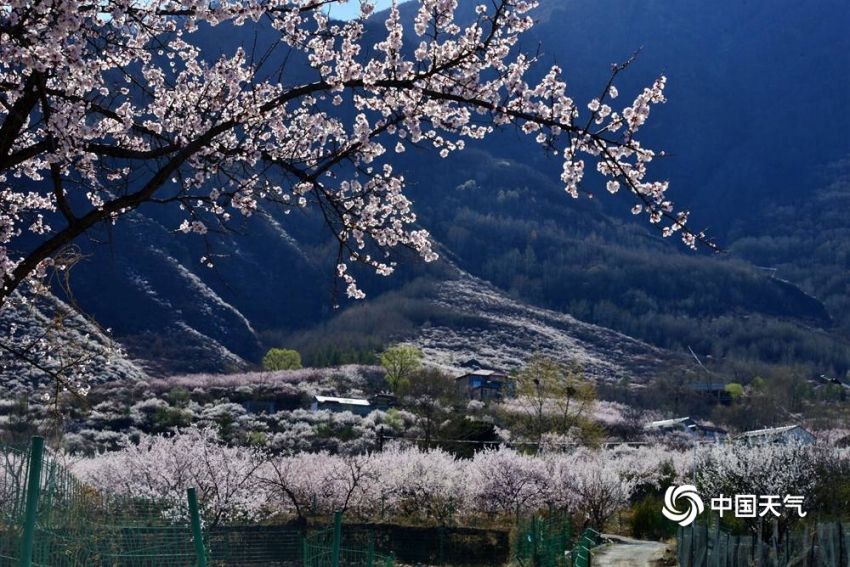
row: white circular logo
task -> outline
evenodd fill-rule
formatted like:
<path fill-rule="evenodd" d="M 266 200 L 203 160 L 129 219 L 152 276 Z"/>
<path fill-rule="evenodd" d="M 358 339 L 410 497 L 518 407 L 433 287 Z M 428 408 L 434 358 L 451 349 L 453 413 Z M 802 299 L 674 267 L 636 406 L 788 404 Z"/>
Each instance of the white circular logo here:
<path fill-rule="evenodd" d="M 704 505 L 702 500 L 698 494 L 695 486 L 691 485 L 683 485 L 678 487 L 670 486 L 665 493 L 664 506 L 662 512 L 664 516 L 673 521 L 677 522 L 682 526 L 686 526 L 692 523 L 696 519 L 697 515 L 704 511 Z M 689 502 L 688 507 L 685 511 L 681 511 L 676 507 L 676 503 L 681 498 Z"/>

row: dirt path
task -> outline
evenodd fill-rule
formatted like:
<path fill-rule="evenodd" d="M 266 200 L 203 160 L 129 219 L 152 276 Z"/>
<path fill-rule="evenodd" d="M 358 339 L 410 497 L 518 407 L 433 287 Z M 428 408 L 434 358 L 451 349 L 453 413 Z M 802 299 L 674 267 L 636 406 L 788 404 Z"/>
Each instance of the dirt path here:
<path fill-rule="evenodd" d="M 664 543 L 636 540 L 620 536 L 608 535 L 603 535 L 604 539 L 614 542 L 595 549 L 592 561 L 593 567 L 655 567 L 659 565 L 669 565 L 661 561 L 672 556 L 670 553 L 665 553 L 669 547 Z"/>

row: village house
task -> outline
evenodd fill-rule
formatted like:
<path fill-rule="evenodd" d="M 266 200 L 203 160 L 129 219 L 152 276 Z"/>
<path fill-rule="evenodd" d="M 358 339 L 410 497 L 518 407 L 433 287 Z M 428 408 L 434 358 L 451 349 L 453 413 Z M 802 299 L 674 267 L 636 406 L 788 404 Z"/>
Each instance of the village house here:
<path fill-rule="evenodd" d="M 664 434 L 679 432 L 683 432 L 700 439 L 705 440 L 721 441 L 727 437 L 727 431 L 716 427 L 701 424 L 689 417 L 678 418 L 651 422 L 645 429 L 647 433 Z"/>
<path fill-rule="evenodd" d="M 814 443 L 816 437 L 804 428 L 798 425 L 791 425 L 782 427 L 762 429 L 746 432 L 736 436 L 735 440 L 750 445 L 782 444 L 797 443 L 808 445 Z"/>
<path fill-rule="evenodd" d="M 470 399 L 483 401 L 494 400 L 499 400 L 506 396 L 511 383 L 508 379 L 508 376 L 502 372 L 494 370 L 477 369 L 456 378 L 456 386 L 459 394 L 464 395 Z"/>
<path fill-rule="evenodd" d="M 311 407 L 312 411 L 327 410 L 337 412 L 349 411 L 357 415 L 366 416 L 374 409 L 370 404 L 369 400 L 356 398 L 348 398 L 316 395 L 313 399 Z"/>

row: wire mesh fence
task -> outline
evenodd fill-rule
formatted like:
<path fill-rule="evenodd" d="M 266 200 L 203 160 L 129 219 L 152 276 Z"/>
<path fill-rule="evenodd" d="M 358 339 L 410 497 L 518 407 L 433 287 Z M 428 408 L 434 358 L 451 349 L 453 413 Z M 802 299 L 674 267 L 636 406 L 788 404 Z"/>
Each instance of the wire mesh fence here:
<path fill-rule="evenodd" d="M 527 566 L 552 567 L 572 567 L 572 561 L 568 551 L 572 544 L 572 523 L 570 517 L 565 515 L 555 514 L 545 518 L 534 516 L 527 520 L 519 522 L 515 531 L 512 548 L 512 564 L 522 567 Z"/>
<path fill-rule="evenodd" d="M 208 530 L 206 535 L 210 558 L 210 567 L 292 567 L 301 565 L 303 549 L 301 529 L 282 526 L 248 526 L 242 525 L 224 526 L 220 525 Z"/>
<path fill-rule="evenodd" d="M 405 565 L 476 567 L 491 567 L 495 565 L 505 565 L 510 559 L 510 530 L 506 528 L 479 528 L 455 526 L 413 525 L 370 523 L 346 523 L 342 536 L 343 547 L 365 548 L 370 540 L 374 542 L 375 548 L 385 554 L 392 553 L 397 563 Z"/>
<path fill-rule="evenodd" d="M 679 529 L 677 541 L 677 558 L 682 567 L 748 567 L 755 565 L 762 567 L 847 567 L 850 563 L 850 533 L 844 524 L 837 522 L 806 525 L 796 530 L 787 532 L 780 538 L 776 531 L 765 530 L 762 535 L 736 535 L 725 533 L 716 522 L 711 525 L 706 524 L 694 525 Z"/>
<path fill-rule="evenodd" d="M 206 564 L 202 546 L 198 547 L 186 513 L 175 514 L 174 504 L 98 493 L 80 482 L 56 459 L 43 453 L 43 440 L 34 437 L 30 450 L 24 451 L 0 445 L 0 567 L 185 567 Z"/>
<path fill-rule="evenodd" d="M 304 538 L 303 567 L 392 567 L 394 560 L 393 554 L 386 556 L 375 552 L 374 538 L 369 538 L 365 547 L 344 546 L 342 535 L 342 512 L 337 512 L 334 517 L 334 527 L 315 532 Z M 358 538 L 348 537 L 348 543 L 359 543 Z"/>
<path fill-rule="evenodd" d="M 8 447 L 0 446 L 0 567 L 17 567 L 18 545 L 22 535 L 24 515 L 24 507 L 26 491 L 26 474 L 29 462 L 29 452 Z"/>
<path fill-rule="evenodd" d="M 588 527 L 584 531 L 579 539 L 574 546 L 570 553 L 570 558 L 572 567 L 590 567 L 591 563 L 591 551 L 599 542 L 601 534 L 595 530 Z"/>

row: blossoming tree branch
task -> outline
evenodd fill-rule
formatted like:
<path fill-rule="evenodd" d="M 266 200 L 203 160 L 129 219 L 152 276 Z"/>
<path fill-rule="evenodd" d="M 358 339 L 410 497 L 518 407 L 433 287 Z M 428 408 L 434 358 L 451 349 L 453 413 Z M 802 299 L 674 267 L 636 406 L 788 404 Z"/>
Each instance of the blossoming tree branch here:
<path fill-rule="evenodd" d="M 665 196 L 667 182 L 649 180 L 647 167 L 657 153 L 641 145 L 638 135 L 654 104 L 664 102 L 665 77 L 658 78 L 632 101 L 617 108 L 616 75 L 629 64 L 613 65 L 612 77 L 596 98 L 581 105 L 568 96 L 560 67 L 553 66 L 534 84 L 528 78 L 539 57 L 517 52 L 518 39 L 533 25 L 534 1 L 488 0 L 476 8 L 474 21 L 465 26 L 456 21 L 457 0 L 420 0 L 413 24 L 406 26 L 397 7 L 390 10 L 380 42 L 367 45 L 365 22 L 375 8 L 363 1 L 360 19 L 334 24 L 322 10 L 334 0 L 97 0 L 4 0 L 0 14 L 0 305 L 25 282 L 37 284 L 52 270 L 62 268 L 68 246 L 97 226 L 118 221 L 147 202 L 181 207 L 185 218 L 175 231 L 200 234 L 223 229 L 260 209 L 263 200 L 319 209 L 341 247 L 337 272 L 351 297 L 364 297 L 349 269 L 353 263 L 365 263 L 382 275 L 393 272 L 390 250 L 407 246 L 426 260 L 436 259 L 428 233 L 417 226 L 411 201 L 405 196 L 405 178 L 392 168 L 393 155 L 413 146 L 432 148 L 443 156 L 463 149 L 466 141 L 486 137 L 501 125 L 513 125 L 563 160 L 562 179 L 566 192 L 575 197 L 587 169 L 597 169 L 612 194 L 624 189 L 635 195 L 634 213 L 644 213 L 668 235 L 678 232 L 691 247 L 705 239 L 687 228 L 687 213 L 675 211 Z M 197 43 L 200 26 L 236 26 L 265 19 L 280 35 L 275 48 L 309 63 L 310 73 L 271 72 L 262 65 L 271 55 L 239 49 L 212 59 Z"/>

